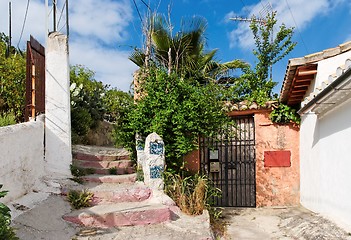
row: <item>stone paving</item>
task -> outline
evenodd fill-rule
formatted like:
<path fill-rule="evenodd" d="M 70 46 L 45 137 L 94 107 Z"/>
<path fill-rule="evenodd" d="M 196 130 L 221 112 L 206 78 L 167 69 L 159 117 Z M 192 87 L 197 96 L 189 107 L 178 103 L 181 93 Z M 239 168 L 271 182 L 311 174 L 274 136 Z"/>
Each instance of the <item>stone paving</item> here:
<path fill-rule="evenodd" d="M 347 240 L 351 239 L 351 235 L 332 222 L 300 206 L 298 207 L 286 207 L 276 208 L 272 207 L 262 208 L 244 208 L 240 209 L 230 208 L 224 210 L 224 220 L 228 223 L 226 235 L 224 239 L 266 240 L 301 240 Z"/>
<path fill-rule="evenodd" d="M 209 222 L 206 214 L 196 217 L 192 217 L 177 213 L 178 219 L 160 224 L 141 226 L 118 227 L 106 229 L 102 229 L 82 227 L 67 222 L 62 219 L 63 215 L 71 211 L 70 205 L 62 196 L 56 195 L 51 195 L 50 197 L 32 209 L 23 213 L 13 220 L 13 226 L 15 227 L 17 236 L 22 240 L 86 240 L 102 240 L 133 239 L 152 240 L 156 239 L 165 240 L 199 240 L 212 239 L 209 229 Z"/>

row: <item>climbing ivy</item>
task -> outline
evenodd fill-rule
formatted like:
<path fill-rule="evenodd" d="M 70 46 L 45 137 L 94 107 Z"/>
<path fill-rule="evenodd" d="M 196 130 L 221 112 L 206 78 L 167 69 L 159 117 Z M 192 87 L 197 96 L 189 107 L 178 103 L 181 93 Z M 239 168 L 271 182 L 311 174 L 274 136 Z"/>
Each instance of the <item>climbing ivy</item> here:
<path fill-rule="evenodd" d="M 297 124 L 300 124 L 301 118 L 300 120 L 300 116 L 296 113 L 296 109 L 295 109 L 283 104 L 280 104 L 271 112 L 270 117 L 271 121 L 277 123 L 288 123 L 293 122 Z"/>

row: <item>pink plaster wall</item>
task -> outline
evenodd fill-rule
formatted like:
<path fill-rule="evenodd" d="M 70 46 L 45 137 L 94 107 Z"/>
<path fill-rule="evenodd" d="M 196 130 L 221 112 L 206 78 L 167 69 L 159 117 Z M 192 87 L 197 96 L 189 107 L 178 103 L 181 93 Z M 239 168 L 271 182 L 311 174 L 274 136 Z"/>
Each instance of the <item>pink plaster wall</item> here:
<path fill-rule="evenodd" d="M 269 119 L 269 115 L 270 111 L 259 111 L 255 113 L 255 118 L 256 158 L 256 203 L 257 207 L 266 206 L 284 206 L 299 205 L 299 177 L 299 127 L 292 125 L 294 124 L 284 125 L 273 124 Z M 280 150 L 286 150 L 291 151 L 291 167 L 264 167 L 264 151 L 278 151 Z"/>

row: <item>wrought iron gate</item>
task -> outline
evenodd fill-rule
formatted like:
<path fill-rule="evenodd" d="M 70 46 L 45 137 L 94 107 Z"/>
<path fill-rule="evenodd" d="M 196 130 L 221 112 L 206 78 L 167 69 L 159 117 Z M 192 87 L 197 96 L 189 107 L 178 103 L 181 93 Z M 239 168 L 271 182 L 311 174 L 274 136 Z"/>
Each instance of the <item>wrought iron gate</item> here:
<path fill-rule="evenodd" d="M 208 176 L 213 182 L 214 186 L 222 190 L 222 197 L 214 197 L 215 206 L 240 207 L 256 207 L 256 190 L 255 167 L 255 134 L 254 119 L 252 115 L 250 116 L 242 116 L 233 118 L 234 124 L 227 126 L 219 131 L 217 137 L 207 138 L 200 138 L 200 151 L 201 171 Z"/>

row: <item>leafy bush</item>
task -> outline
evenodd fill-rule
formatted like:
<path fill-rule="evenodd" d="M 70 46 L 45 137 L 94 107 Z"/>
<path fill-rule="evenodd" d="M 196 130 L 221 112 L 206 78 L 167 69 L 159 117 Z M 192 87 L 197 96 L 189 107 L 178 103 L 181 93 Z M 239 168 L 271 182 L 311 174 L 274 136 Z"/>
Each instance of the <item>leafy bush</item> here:
<path fill-rule="evenodd" d="M 131 94 L 123 92 L 105 85 L 101 82 L 95 80 L 94 72 L 83 66 L 79 65 L 71 66 L 70 76 L 71 84 L 70 88 L 71 108 L 72 143 L 80 143 L 87 144 L 87 135 L 90 129 L 96 129 L 103 120 L 106 120 L 115 124 L 119 125 L 122 118 L 133 104 L 133 100 Z"/>
<path fill-rule="evenodd" d="M 226 123 L 229 119 L 222 110 L 223 104 L 218 98 L 219 94 L 217 85 L 211 83 L 205 86 L 200 85 L 195 81 L 183 79 L 174 74 L 169 75 L 163 71 L 159 70 L 150 71 L 143 86 L 143 90 L 146 94 L 133 105 L 130 111 L 126 116 L 121 125 L 116 131 L 116 135 L 130 151 L 135 151 L 135 134 L 138 133 L 144 137 L 153 132 L 157 132 L 163 139 L 165 143 L 166 161 L 169 170 L 177 171 L 184 166 L 183 156 L 194 149 L 198 148 L 198 139 L 199 135 L 208 136 L 215 133 L 220 127 Z"/>
<path fill-rule="evenodd" d="M 210 182 L 206 176 L 192 175 L 187 177 L 183 177 L 178 174 L 174 174 L 167 172 L 164 174 L 165 182 L 165 191 L 175 202 L 180 209 L 185 213 L 191 215 L 198 215 L 202 214 L 203 210 L 207 208 L 210 212 L 214 212 L 214 210 L 211 205 L 212 205 L 212 197 L 220 195 L 220 190 L 211 186 Z"/>
<path fill-rule="evenodd" d="M 0 240 L 16 240 L 18 239 L 15 234 L 14 229 L 10 226 L 11 222 L 11 217 L 10 210 L 7 206 L 2 203 L 0 203 Z M 9 191 L 0 191 L 0 198 L 2 198 L 6 196 L 8 192 Z M 1 189 L 3 185 L 0 185 L 0 189 Z"/>
<path fill-rule="evenodd" d="M 0 114 L 0 127 L 16 124 L 16 122 L 15 115 L 12 113 L 8 113 L 1 116 Z"/>
<path fill-rule="evenodd" d="M 106 88 L 107 87 L 100 82 L 97 82 L 94 78 L 94 72 L 82 66 L 76 65 L 78 66 L 72 66 L 70 72 L 70 76 L 71 84 L 70 88 L 71 106 L 71 118 L 72 132 L 76 140 L 80 140 L 77 136 L 81 137 L 86 135 L 89 130 L 98 126 L 98 124 L 103 118 L 105 112 L 102 99 Z"/>
<path fill-rule="evenodd" d="M 7 50 L 8 37 L 4 33 L 0 33 L 0 116 L 12 112 L 16 118 L 16 122 L 23 121 L 24 116 L 25 94 L 26 63 L 25 56 L 11 47 L 11 53 L 17 53 L 15 54 L 10 54 L 10 56 L 7 56 Z"/>
<path fill-rule="evenodd" d="M 78 209 L 89 207 L 91 206 L 91 202 L 93 197 L 93 193 L 92 193 L 87 190 L 77 191 L 79 190 L 70 190 L 68 194 L 67 193 L 67 198 L 73 208 Z"/>
<path fill-rule="evenodd" d="M 283 104 L 280 104 L 271 112 L 270 117 L 271 121 L 277 123 L 288 123 L 293 122 L 297 124 L 300 124 L 301 120 L 299 115 L 296 112 L 296 110 L 288 106 Z"/>

